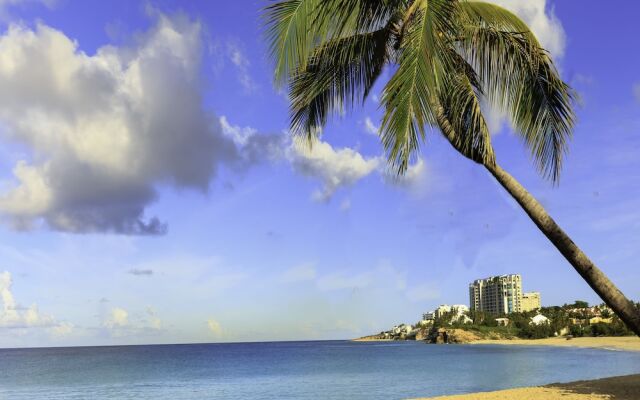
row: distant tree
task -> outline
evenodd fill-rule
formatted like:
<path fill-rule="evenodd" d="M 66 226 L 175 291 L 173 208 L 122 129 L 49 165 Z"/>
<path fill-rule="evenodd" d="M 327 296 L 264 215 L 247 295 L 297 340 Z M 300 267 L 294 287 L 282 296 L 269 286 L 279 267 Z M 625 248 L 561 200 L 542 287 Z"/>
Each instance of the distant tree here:
<path fill-rule="evenodd" d="M 569 326 L 569 334 L 570 334 L 575 337 L 580 337 L 584 336 L 584 328 L 580 325 L 574 325 L 576 324 Z"/>
<path fill-rule="evenodd" d="M 576 300 L 572 306 L 574 308 L 588 308 L 589 306 L 588 302 L 579 300 Z"/>
<path fill-rule="evenodd" d="M 519 337 L 527 339 L 539 339 L 553 336 L 554 332 L 550 324 L 543 324 L 538 325 L 532 324 L 528 324 L 520 328 L 518 335 Z"/>

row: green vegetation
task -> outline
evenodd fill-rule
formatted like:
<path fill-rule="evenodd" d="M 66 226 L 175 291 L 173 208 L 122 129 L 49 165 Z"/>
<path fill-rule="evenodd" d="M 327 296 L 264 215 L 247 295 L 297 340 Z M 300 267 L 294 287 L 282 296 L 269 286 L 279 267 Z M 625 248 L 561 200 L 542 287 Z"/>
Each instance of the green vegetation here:
<path fill-rule="evenodd" d="M 578 301 L 574 303 L 561 306 L 544 307 L 539 310 L 501 315 L 496 315 L 475 311 L 469 311 L 466 315 L 473 321 L 467 324 L 454 322 L 455 313 L 446 313 L 434 321 L 431 329 L 444 328 L 462 329 L 476 333 L 479 337 L 489 339 L 507 339 L 516 337 L 526 339 L 538 339 L 563 335 L 571 335 L 575 337 L 590 336 L 625 336 L 634 334 L 624 323 L 603 304 L 593 307 L 589 307 L 587 302 Z M 531 323 L 531 318 L 539 314 L 543 315 L 548 318 L 550 322 L 537 325 Z M 503 326 L 498 323 L 497 318 L 508 318 L 507 326 Z"/>

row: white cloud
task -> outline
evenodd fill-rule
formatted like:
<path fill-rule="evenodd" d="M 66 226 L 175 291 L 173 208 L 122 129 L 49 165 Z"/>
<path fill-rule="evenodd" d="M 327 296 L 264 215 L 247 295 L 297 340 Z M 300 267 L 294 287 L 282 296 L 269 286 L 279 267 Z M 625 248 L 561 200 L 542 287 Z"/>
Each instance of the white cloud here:
<path fill-rule="evenodd" d="M 315 279 L 317 275 L 316 269 L 313 264 L 308 263 L 293 267 L 287 270 L 283 273 L 281 277 L 281 281 L 285 283 L 292 283 L 296 282 L 307 281 Z"/>
<path fill-rule="evenodd" d="M 232 140 L 237 146 L 242 165 L 252 165 L 266 161 L 273 163 L 284 161 L 288 162 L 297 173 L 318 179 L 322 182 L 322 186 L 311 195 L 314 200 L 327 203 L 339 189 L 352 186 L 360 180 L 375 172 L 379 173 L 387 183 L 411 189 L 420 189 L 426 170 L 426 165 L 422 159 L 418 159 L 414 164 L 410 166 L 403 176 L 398 177 L 389 171 L 384 156 L 366 157 L 356 150 L 348 147 L 337 149 L 327 142 L 317 139 L 310 148 L 302 141 L 291 140 L 288 131 L 280 134 L 261 134 L 253 127 L 235 125 L 231 124 L 225 116 L 220 116 L 219 121 L 224 135 Z M 344 211 L 350 209 L 352 203 L 348 198 L 340 203 L 340 210 Z M 372 123 L 370 119 L 365 118 L 365 127 Z M 377 129 L 374 125 L 372 129 Z"/>
<path fill-rule="evenodd" d="M 226 116 L 222 115 L 219 119 L 223 134 L 234 142 L 238 148 L 241 168 L 265 161 L 276 162 L 284 159 L 285 148 L 288 144 L 289 140 L 285 133 L 281 134 L 260 134 L 257 129 L 249 126 L 245 126 L 233 125 L 228 121 Z"/>
<path fill-rule="evenodd" d="M 50 331 L 53 336 L 59 338 L 71 335 L 74 331 L 75 327 L 73 324 L 66 322 L 62 322 L 57 325 L 50 328 Z"/>
<path fill-rule="evenodd" d="M 234 142 L 223 134 L 218 120 L 203 110 L 200 78 L 201 28 L 199 23 L 157 15 L 156 25 L 138 40 L 137 45 L 129 48 L 109 46 L 100 47 L 93 56 L 79 50 L 78 43 L 61 32 L 40 23 L 34 30 L 13 24 L 0 39 L 0 121 L 4 138 L 26 146 L 31 152 L 13 166 L 13 184 L 0 192 L 0 211 L 16 228 L 29 229 L 42 222 L 53 229 L 72 232 L 106 231 L 131 234 L 162 234 L 167 227 L 158 218 L 145 216 L 145 208 L 157 198 L 157 185 L 206 191 L 221 162 L 241 162 Z"/>
<path fill-rule="evenodd" d="M 150 307 L 147 307 L 146 311 L 148 320 L 149 327 L 156 330 L 162 329 L 162 320 L 158 317 L 156 312 L 154 308 Z"/>
<path fill-rule="evenodd" d="M 241 146 L 245 146 L 247 144 L 251 137 L 257 134 L 257 129 L 249 126 L 243 127 L 236 125 L 231 125 L 224 115 L 219 118 L 223 133 L 230 138 L 237 144 Z"/>
<path fill-rule="evenodd" d="M 33 304 L 27 308 L 20 307 L 16 301 L 11 290 L 12 284 L 12 276 L 10 272 L 5 271 L 0 274 L 0 298 L 2 302 L 2 308 L 0 311 L 0 328 L 17 328 L 21 329 L 34 328 L 50 328 L 54 334 L 58 331 L 65 329 L 71 325 L 64 322 L 60 322 L 50 315 L 40 312 L 37 304 Z"/>
<path fill-rule="evenodd" d="M 373 122 L 370 117 L 366 117 L 363 123 L 365 132 L 372 135 L 378 136 L 379 134 L 379 126 L 376 126 Z"/>
<path fill-rule="evenodd" d="M 552 7 L 548 5 L 547 0 L 491 0 L 491 2 L 499 5 L 511 11 L 517 15 L 527 24 L 538 39 L 543 47 L 556 57 L 561 57 L 564 53 L 566 42 L 566 36 L 561 23 L 556 16 Z"/>
<path fill-rule="evenodd" d="M 241 45 L 236 41 L 229 41 L 227 44 L 227 55 L 232 64 L 234 65 L 237 71 L 237 77 L 240 84 L 246 93 L 254 93 L 258 88 L 258 86 L 251 76 L 249 71 L 250 65 L 250 61 L 243 50 Z"/>
<path fill-rule="evenodd" d="M 125 309 L 118 307 L 114 307 L 111 311 L 106 319 L 103 324 L 107 329 L 113 330 L 127 327 L 129 324 L 129 313 Z"/>
<path fill-rule="evenodd" d="M 295 171 L 305 175 L 320 178 L 323 186 L 313 194 L 314 200 L 328 202 L 339 188 L 351 186 L 357 182 L 380 168 L 384 161 L 382 157 L 364 157 L 358 152 L 350 148 L 334 149 L 328 142 L 318 141 L 310 148 L 293 143 L 288 152 L 288 157 Z"/>
<path fill-rule="evenodd" d="M 146 307 L 143 311 L 131 313 L 122 307 L 113 307 L 105 317 L 103 321 L 102 326 L 108 330 L 109 334 L 115 337 L 132 336 L 157 332 L 163 329 L 163 322 L 158 316 L 156 310 L 152 307 Z"/>
<path fill-rule="evenodd" d="M 632 91 L 634 96 L 636 100 L 636 101 L 640 103 L 640 82 L 633 84 Z"/>
<path fill-rule="evenodd" d="M 222 336 L 223 332 L 222 328 L 219 322 L 212 318 L 211 318 L 207 320 L 207 326 L 209 330 L 213 335 L 218 336 Z"/>

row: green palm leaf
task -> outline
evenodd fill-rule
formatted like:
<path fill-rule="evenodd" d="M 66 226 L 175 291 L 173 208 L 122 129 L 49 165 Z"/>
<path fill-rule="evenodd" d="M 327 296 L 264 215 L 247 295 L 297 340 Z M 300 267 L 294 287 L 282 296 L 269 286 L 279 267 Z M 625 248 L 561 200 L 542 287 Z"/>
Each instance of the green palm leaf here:
<path fill-rule="evenodd" d="M 331 40 L 318 48 L 307 63 L 306 67 L 293 76 L 290 83 L 291 115 L 291 129 L 293 133 L 304 137 L 310 144 L 317 135 L 322 126 L 326 124 L 328 115 L 334 111 L 344 111 L 344 109 L 364 100 L 387 62 L 391 51 L 390 43 L 391 31 L 388 26 L 375 32 L 354 35 L 349 37 Z"/>
<path fill-rule="evenodd" d="M 276 61 L 275 76 L 275 83 L 282 86 L 292 75 L 305 68 L 316 47 L 333 39 L 347 37 L 354 34 L 363 33 L 381 29 L 405 0 L 287 0 L 274 3 L 265 8 L 266 32 L 272 58 Z"/>
<path fill-rule="evenodd" d="M 458 45 L 462 55 L 471 61 L 490 100 L 507 111 L 518 133 L 520 133 L 531 153 L 540 172 L 553 181 L 557 182 L 568 143 L 575 120 L 572 104 L 574 100 L 574 93 L 567 84 L 563 82 L 549 55 L 539 44 L 535 37 L 518 17 L 501 7 L 491 4 L 479 2 L 461 2 L 460 7 L 463 21 L 461 34 Z"/>
<path fill-rule="evenodd" d="M 401 53 L 397 70 L 384 89 L 382 101 L 385 111 L 381 127 L 382 141 L 392 168 L 402 174 L 407 168 L 412 156 L 419 147 L 420 142 L 424 139 L 426 126 L 436 124 L 434 108 L 437 102 L 440 81 L 444 74 L 443 70 L 450 64 L 446 44 L 453 32 L 452 22 L 455 10 L 454 3 L 446 0 L 418 0 L 409 9 L 406 17 L 400 49 Z"/>
<path fill-rule="evenodd" d="M 444 81 L 443 89 L 440 96 L 440 106 L 437 112 L 438 125 L 443 134 L 457 150 L 468 158 L 485 165 L 495 165 L 495 156 L 491 143 L 491 137 L 481 109 L 479 96 L 483 94 L 478 77 L 472 67 L 463 58 L 458 56 L 453 58 L 457 65 L 453 73 L 448 74 Z"/>

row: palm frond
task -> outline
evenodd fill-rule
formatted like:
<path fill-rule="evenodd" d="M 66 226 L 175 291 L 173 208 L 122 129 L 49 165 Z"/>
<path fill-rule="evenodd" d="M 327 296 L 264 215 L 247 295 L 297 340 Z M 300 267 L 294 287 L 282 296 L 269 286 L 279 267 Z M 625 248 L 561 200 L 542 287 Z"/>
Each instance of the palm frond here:
<path fill-rule="evenodd" d="M 445 78 L 440 97 L 440 106 L 436 115 L 439 127 L 444 135 L 459 152 L 468 158 L 484 165 L 495 165 L 495 156 L 491 142 L 491 137 L 480 104 L 479 96 L 483 93 L 475 70 L 460 56 L 454 58 L 457 64 L 456 68 Z"/>
<path fill-rule="evenodd" d="M 436 124 L 434 109 L 439 91 L 438 86 L 443 75 L 443 71 L 449 64 L 446 48 L 453 31 L 452 23 L 455 10 L 454 3 L 447 0 L 418 0 L 418 5 L 409 8 L 410 15 L 405 20 L 405 26 L 401 43 L 399 64 L 395 73 L 385 87 L 381 102 L 386 110 L 381 124 L 382 140 L 391 167 L 401 174 L 406 170 L 413 155 L 418 149 L 421 141 L 425 138 L 425 126 Z"/>
<path fill-rule="evenodd" d="M 345 108 L 364 101 L 375 81 L 379 76 L 389 57 L 391 32 L 389 26 L 374 32 L 358 34 L 344 38 L 334 39 L 317 48 L 304 69 L 293 76 L 290 83 L 291 117 L 291 129 L 294 134 L 303 136 L 310 144 L 325 124 L 330 113 L 337 111 L 342 112 Z"/>
<path fill-rule="evenodd" d="M 407 0 L 285 0 L 271 4 L 264 9 L 264 14 L 266 25 L 266 34 L 270 49 L 270 53 L 276 64 L 274 77 L 277 85 L 283 85 L 297 71 L 304 69 L 315 48 L 333 39 L 346 37 L 356 34 L 377 30 L 386 25 L 389 17 Z"/>
<path fill-rule="evenodd" d="M 469 60 L 476 70 L 488 98 L 507 111 L 516 129 L 529 149 L 540 173 L 555 182 L 559 179 L 563 157 L 566 152 L 575 119 L 573 108 L 574 92 L 561 78 L 549 55 L 540 45 L 528 28 L 517 16 L 498 6 L 486 3 L 466 1 L 460 3 L 461 15 L 461 33 L 458 39 L 458 45 L 462 55 Z"/>

